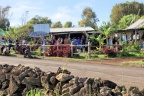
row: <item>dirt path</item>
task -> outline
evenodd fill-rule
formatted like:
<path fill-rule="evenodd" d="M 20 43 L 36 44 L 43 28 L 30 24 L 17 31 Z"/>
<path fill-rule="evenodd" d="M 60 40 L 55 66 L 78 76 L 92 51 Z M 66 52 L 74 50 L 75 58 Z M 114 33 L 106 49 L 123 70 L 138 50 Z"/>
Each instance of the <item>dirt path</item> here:
<path fill-rule="evenodd" d="M 144 88 L 144 68 L 129 67 L 119 66 L 104 64 L 98 64 L 77 62 L 64 61 L 48 59 L 31 59 L 15 57 L 10 57 L 0 56 L 0 64 L 11 64 L 15 65 L 22 64 L 26 66 L 28 66 L 35 67 L 35 66 L 40 68 L 44 71 L 51 71 L 56 72 L 58 68 L 64 66 L 66 63 L 67 65 L 67 69 L 71 71 L 71 72 L 74 76 L 85 77 L 97 78 L 99 77 L 105 79 L 111 80 L 119 85 L 126 85 L 127 87 L 132 86 L 136 86 L 140 88 L 140 89 Z"/>

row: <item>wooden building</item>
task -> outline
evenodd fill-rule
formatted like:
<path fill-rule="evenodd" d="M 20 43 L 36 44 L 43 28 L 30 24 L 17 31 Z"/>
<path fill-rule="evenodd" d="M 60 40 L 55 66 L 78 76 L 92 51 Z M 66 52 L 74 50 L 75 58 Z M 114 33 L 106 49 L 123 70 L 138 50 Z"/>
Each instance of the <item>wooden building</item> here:
<path fill-rule="evenodd" d="M 138 41 L 141 45 L 144 41 L 144 19 L 140 19 L 138 20 L 127 28 L 126 29 L 118 30 L 119 31 L 115 33 L 119 36 L 119 37 L 122 42 L 124 40 L 129 41 L 133 41 L 137 42 Z M 124 38 L 125 36 L 125 40 Z"/>
<path fill-rule="evenodd" d="M 50 28 L 50 34 L 49 32 L 50 37 L 51 37 L 55 36 L 56 40 L 58 37 L 64 38 L 67 37 L 73 39 L 71 38 L 77 37 L 75 38 L 80 37 L 81 38 L 83 34 L 86 38 L 88 38 L 90 34 L 95 33 L 100 33 L 96 30 L 95 30 L 91 27 L 72 27 L 70 28 Z"/>

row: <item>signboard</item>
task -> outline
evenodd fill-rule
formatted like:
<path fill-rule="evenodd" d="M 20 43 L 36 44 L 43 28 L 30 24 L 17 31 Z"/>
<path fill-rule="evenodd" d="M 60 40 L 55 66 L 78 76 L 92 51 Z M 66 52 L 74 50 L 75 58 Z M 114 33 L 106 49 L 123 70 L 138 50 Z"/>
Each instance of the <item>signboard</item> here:
<path fill-rule="evenodd" d="M 34 24 L 34 32 L 44 32 L 49 33 L 50 32 L 50 28 L 49 24 Z"/>
<path fill-rule="evenodd" d="M 32 32 L 28 35 L 31 37 L 41 37 L 48 36 L 49 32 L 50 32 L 50 28 L 49 24 L 34 24 L 34 32 Z"/>

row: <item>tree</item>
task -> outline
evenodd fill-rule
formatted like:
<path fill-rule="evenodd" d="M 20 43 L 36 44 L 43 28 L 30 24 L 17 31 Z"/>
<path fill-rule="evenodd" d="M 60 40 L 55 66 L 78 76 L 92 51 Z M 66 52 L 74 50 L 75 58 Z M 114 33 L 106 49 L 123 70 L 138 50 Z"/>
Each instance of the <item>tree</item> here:
<path fill-rule="evenodd" d="M 104 44 L 104 40 L 107 39 L 103 37 L 101 33 L 97 38 L 93 35 L 90 36 L 90 39 L 93 41 L 97 41 L 99 44 L 99 48 L 96 48 L 100 50 L 101 49 L 103 44 Z"/>
<path fill-rule="evenodd" d="M 78 23 L 80 27 L 86 26 L 90 26 L 95 29 L 97 29 L 97 24 L 95 23 L 99 20 L 98 19 L 96 15 L 94 11 L 93 13 L 93 10 L 89 7 L 87 7 L 83 10 L 82 15 L 82 21 L 81 19 Z"/>
<path fill-rule="evenodd" d="M 18 38 L 24 37 L 28 37 L 29 33 L 33 31 L 33 24 L 29 23 L 25 24 L 25 25 L 18 28 L 17 29 L 17 33 L 19 33 L 15 36 Z"/>
<path fill-rule="evenodd" d="M 112 8 L 111 15 L 110 14 L 111 22 L 115 25 L 117 25 L 119 21 L 122 17 L 127 15 L 134 14 L 141 16 L 144 15 L 144 4 L 142 3 L 137 2 L 135 1 L 131 1 L 133 2 L 128 2 L 117 4 Z"/>
<path fill-rule="evenodd" d="M 64 28 L 72 27 L 72 22 L 71 21 L 67 21 L 64 25 Z"/>
<path fill-rule="evenodd" d="M 50 19 L 47 17 L 42 17 L 37 15 L 31 19 L 28 23 L 35 24 L 44 24 L 49 23 L 51 25 L 52 22 L 51 19 Z"/>
<path fill-rule="evenodd" d="M 33 31 L 33 24 L 46 24 L 47 23 L 51 25 L 51 19 L 50 19 L 47 17 L 42 17 L 37 15 L 30 20 L 24 25 L 18 28 L 18 30 L 19 36 L 16 37 L 18 37 L 22 36 L 27 37 L 30 32 Z"/>
<path fill-rule="evenodd" d="M 52 28 L 62 28 L 62 25 L 60 21 L 57 22 L 52 25 Z"/>
<path fill-rule="evenodd" d="M 124 29 L 128 27 L 140 18 L 140 16 L 134 14 L 130 14 L 130 15 L 123 16 L 118 23 L 118 28 L 120 29 Z"/>
<path fill-rule="evenodd" d="M 9 9 L 12 7 L 9 6 L 8 6 L 4 7 L 5 8 L 0 7 L 0 28 L 3 28 L 1 29 L 6 30 L 6 27 L 7 29 L 10 25 L 9 19 L 6 17 L 8 17 Z"/>

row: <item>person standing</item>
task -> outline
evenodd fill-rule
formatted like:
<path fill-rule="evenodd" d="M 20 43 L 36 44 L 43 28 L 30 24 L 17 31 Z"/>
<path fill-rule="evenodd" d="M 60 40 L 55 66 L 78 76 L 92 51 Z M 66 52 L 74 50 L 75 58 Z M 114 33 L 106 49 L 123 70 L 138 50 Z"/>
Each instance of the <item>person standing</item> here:
<path fill-rule="evenodd" d="M 8 38 L 8 48 L 10 54 L 11 47 L 13 47 L 11 38 Z"/>
<path fill-rule="evenodd" d="M 60 44 L 63 44 L 63 38 L 60 38 Z"/>
<path fill-rule="evenodd" d="M 19 47 L 19 42 L 18 37 L 15 42 L 16 43 L 16 47 Z"/>
<path fill-rule="evenodd" d="M 41 45 L 42 45 L 42 49 L 45 50 L 46 40 L 45 38 L 42 38 Z"/>
<path fill-rule="evenodd" d="M 69 44 L 68 39 L 69 38 L 65 37 L 64 42 L 64 44 Z"/>
<path fill-rule="evenodd" d="M 126 41 L 126 34 L 123 33 L 121 39 L 121 41 Z"/>
<path fill-rule="evenodd" d="M 79 45 L 81 45 L 81 40 L 78 36 L 77 43 L 78 47 L 77 45 L 78 49 L 81 49 L 83 47 Z"/>
<path fill-rule="evenodd" d="M 22 41 L 22 44 L 26 44 L 27 42 L 25 37 Z"/>
<path fill-rule="evenodd" d="M 60 44 L 61 43 L 61 39 L 62 38 L 58 37 L 57 42 L 57 44 Z"/>
<path fill-rule="evenodd" d="M 54 45 L 55 41 L 55 40 L 53 36 L 50 40 L 50 45 Z"/>

